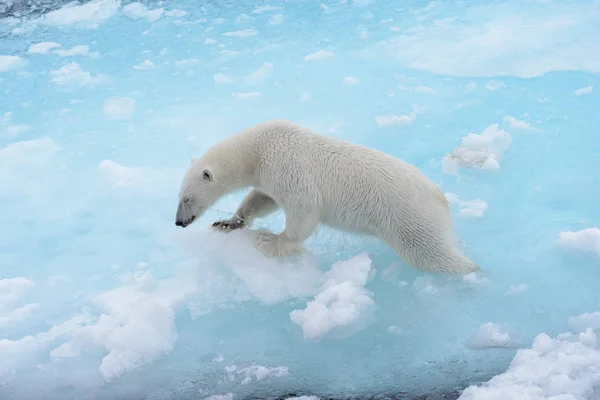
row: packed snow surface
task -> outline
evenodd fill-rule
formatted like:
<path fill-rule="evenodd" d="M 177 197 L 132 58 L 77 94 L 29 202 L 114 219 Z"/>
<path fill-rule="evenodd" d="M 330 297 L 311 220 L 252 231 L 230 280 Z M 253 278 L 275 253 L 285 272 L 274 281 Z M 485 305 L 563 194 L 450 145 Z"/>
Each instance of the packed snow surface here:
<path fill-rule="evenodd" d="M 600 7 L 597 1 L 388 2 L 373 0 L 235 2 L 83 0 L 79 1 L 15 0 L 0 3 L 0 399 L 280 399 L 442 397 L 454 393 L 463 400 L 600 400 L 600 172 L 600 93 Z M 441 187 L 451 204 L 458 246 L 484 269 L 464 276 L 437 276 L 413 270 L 380 241 L 321 228 L 307 243 L 308 253 L 286 259 L 266 259 L 253 247 L 246 230 L 226 234 L 208 229 L 212 221 L 232 214 L 245 192 L 225 197 L 190 228 L 177 228 L 174 221 L 179 186 L 190 160 L 216 142 L 248 126 L 270 118 L 286 118 L 326 134 L 376 148 L 414 164 Z M 256 226 L 281 231 L 285 218 L 281 212 L 257 222 Z"/>

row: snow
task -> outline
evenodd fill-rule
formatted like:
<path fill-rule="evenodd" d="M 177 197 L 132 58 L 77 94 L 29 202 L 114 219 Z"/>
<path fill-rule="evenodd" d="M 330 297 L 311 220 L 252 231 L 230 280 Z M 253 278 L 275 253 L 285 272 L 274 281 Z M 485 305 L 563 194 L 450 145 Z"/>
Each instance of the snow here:
<path fill-rule="evenodd" d="M 467 399 L 588 400 L 600 397 L 599 302 L 600 258 L 598 102 L 598 8 L 588 2 L 428 2 L 325 1 L 312 4 L 279 0 L 266 3 L 92 0 L 49 2 L 36 0 L 0 7 L 0 227 L 0 398 L 10 400 L 113 399 L 220 399 L 457 398 Z M 306 242 L 307 253 L 283 259 L 265 258 L 254 248 L 250 231 L 214 232 L 209 224 L 232 215 L 246 191 L 222 199 L 185 230 L 174 225 L 178 189 L 190 161 L 218 141 L 253 124 L 271 118 L 287 118 L 325 134 L 380 150 L 412 163 L 438 185 L 450 203 L 456 245 L 483 268 L 465 276 L 432 275 L 411 268 L 380 240 L 322 227 Z M 286 225 L 283 211 L 257 220 L 253 228 L 282 232 Z"/>

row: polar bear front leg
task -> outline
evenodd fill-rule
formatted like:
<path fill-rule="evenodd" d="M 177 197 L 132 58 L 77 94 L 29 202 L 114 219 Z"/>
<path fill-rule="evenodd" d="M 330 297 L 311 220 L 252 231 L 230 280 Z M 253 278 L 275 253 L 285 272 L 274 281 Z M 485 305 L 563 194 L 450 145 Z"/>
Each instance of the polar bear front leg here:
<path fill-rule="evenodd" d="M 244 199 L 236 211 L 235 215 L 229 219 L 217 221 L 211 226 L 216 229 L 228 231 L 243 228 L 250 224 L 254 219 L 264 217 L 272 213 L 278 209 L 277 203 L 269 196 L 256 189 L 252 189 Z"/>
<path fill-rule="evenodd" d="M 319 216 L 317 212 L 312 211 L 298 212 L 292 213 L 286 212 L 286 229 L 280 234 L 275 234 L 272 232 L 265 230 L 258 231 L 256 239 L 256 246 L 259 251 L 267 257 L 284 257 L 293 255 L 304 251 L 304 242 L 312 233 L 318 225 Z"/>

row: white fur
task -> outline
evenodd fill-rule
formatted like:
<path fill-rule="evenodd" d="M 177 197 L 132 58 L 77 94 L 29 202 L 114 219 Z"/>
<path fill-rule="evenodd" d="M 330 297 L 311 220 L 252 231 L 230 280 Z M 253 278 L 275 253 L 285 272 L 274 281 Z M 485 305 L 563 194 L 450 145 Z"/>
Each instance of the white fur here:
<path fill-rule="evenodd" d="M 465 273 L 476 271 L 480 268 L 456 249 L 452 242 L 452 223 L 448 201 L 439 188 L 415 167 L 403 161 L 378 151 L 318 134 L 286 120 L 276 120 L 262 123 L 244 130 L 212 147 L 200 158 L 194 159 L 181 187 L 177 225 L 188 226 L 221 197 L 234 191 L 249 187 L 253 188 L 241 204 L 232 219 L 215 222 L 214 227 L 229 230 L 245 227 L 255 219 L 266 216 L 280 208 L 284 210 L 286 218 L 285 230 L 280 234 L 264 231 L 256 231 L 256 246 L 266 256 L 288 256 L 302 251 L 304 242 L 320 223 L 343 231 L 372 235 L 384 241 L 409 263 L 422 270 L 430 272 Z"/>

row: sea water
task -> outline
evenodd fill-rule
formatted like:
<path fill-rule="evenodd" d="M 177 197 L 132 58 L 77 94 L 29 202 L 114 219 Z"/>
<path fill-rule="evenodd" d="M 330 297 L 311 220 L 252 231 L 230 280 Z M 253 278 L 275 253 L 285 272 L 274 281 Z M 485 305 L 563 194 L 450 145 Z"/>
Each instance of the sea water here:
<path fill-rule="evenodd" d="M 86 2 L 4 0 L 0 12 L 0 399 L 136 399 L 357 398 L 459 398 L 463 399 L 576 400 L 600 398 L 600 353 L 596 334 L 600 328 L 600 112 L 600 4 L 596 1 L 394 1 L 364 0 L 318 1 L 144 1 L 94 0 Z M 451 203 L 458 247 L 483 268 L 465 276 L 436 276 L 412 269 L 380 241 L 320 228 L 307 242 L 307 253 L 288 259 L 267 259 L 254 249 L 246 231 L 223 234 L 208 228 L 215 220 L 232 215 L 245 192 L 226 197 L 186 230 L 174 226 L 179 186 L 191 159 L 218 141 L 256 123 L 271 118 L 287 118 L 324 134 L 376 148 L 412 163 L 441 187 Z M 255 224 L 278 232 L 284 227 L 284 215 L 279 212 Z"/>

